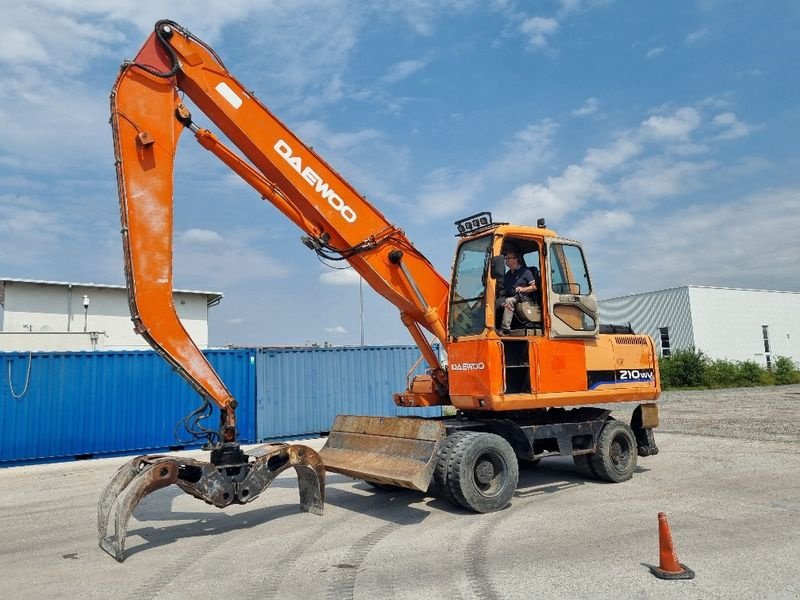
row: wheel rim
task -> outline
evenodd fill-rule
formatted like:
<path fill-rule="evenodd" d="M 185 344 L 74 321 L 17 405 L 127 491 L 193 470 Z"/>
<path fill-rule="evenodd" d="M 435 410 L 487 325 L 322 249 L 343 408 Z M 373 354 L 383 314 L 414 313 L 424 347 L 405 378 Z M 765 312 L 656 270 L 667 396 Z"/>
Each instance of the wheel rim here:
<path fill-rule="evenodd" d="M 485 452 L 477 458 L 473 471 L 475 486 L 478 492 L 485 497 L 492 497 L 497 495 L 504 489 L 508 476 L 508 470 L 506 462 L 502 456 L 493 452 Z"/>
<path fill-rule="evenodd" d="M 632 447 L 629 439 L 625 436 L 620 434 L 614 437 L 610 447 L 609 455 L 614 468 L 619 472 L 625 472 L 629 466 L 632 456 Z"/>

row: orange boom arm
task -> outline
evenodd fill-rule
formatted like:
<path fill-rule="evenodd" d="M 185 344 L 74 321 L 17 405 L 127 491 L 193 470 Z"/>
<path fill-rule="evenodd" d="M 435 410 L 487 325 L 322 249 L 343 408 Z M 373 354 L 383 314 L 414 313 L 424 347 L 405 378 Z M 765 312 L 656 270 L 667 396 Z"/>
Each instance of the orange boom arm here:
<path fill-rule="evenodd" d="M 187 31 L 171 21 L 160 21 L 134 60 L 123 66 L 110 97 L 130 307 L 137 331 L 180 372 L 200 394 L 216 403 L 224 413 L 223 439 L 235 439 L 235 400 L 181 325 L 172 302 L 173 169 L 177 142 L 184 128 L 189 128 L 200 143 L 227 164 L 309 236 L 303 241 L 324 257 L 344 259 L 379 293 L 399 308 L 402 318 L 440 382 L 446 385 L 446 376 L 423 333 L 423 327 L 446 345 L 448 283 L 404 235 L 307 145 L 300 140 L 230 74 L 214 51 Z M 195 125 L 180 96 L 185 93 L 245 156 L 249 163 L 222 144 L 214 134 Z"/>

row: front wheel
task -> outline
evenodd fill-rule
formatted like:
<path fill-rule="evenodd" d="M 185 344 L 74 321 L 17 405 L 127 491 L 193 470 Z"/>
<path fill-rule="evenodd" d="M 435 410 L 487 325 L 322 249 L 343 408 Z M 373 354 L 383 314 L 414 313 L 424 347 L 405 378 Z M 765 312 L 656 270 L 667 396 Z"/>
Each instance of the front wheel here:
<path fill-rule="evenodd" d="M 461 435 L 447 458 L 448 465 L 447 472 L 448 486 L 454 500 L 463 507 L 481 513 L 497 511 L 508 505 L 517 487 L 519 475 L 519 468 L 517 458 L 510 444 L 500 436 L 488 433 L 469 432 Z"/>
<path fill-rule="evenodd" d="M 630 427 L 625 423 L 609 419 L 601 431 L 598 441 L 596 452 L 588 459 L 593 472 L 601 479 L 610 482 L 619 483 L 631 479 L 636 468 L 637 460 L 637 446 L 634 434 Z"/>

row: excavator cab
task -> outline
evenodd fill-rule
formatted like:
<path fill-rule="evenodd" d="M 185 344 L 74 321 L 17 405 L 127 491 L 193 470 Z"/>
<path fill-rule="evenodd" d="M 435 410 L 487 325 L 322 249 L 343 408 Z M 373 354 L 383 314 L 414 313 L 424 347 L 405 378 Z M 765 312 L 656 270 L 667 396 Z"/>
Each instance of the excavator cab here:
<path fill-rule="evenodd" d="M 488 212 L 466 218 L 471 223 L 477 217 L 482 224 L 468 228 L 459 227 L 461 240 L 456 251 L 451 289 L 448 355 L 449 365 L 450 401 L 458 408 L 464 410 L 525 410 L 547 405 L 545 401 L 557 399 L 552 394 L 588 391 L 585 348 L 595 344 L 599 334 L 597 303 L 582 248 L 578 242 L 560 238 L 540 220 L 536 227 L 515 226 L 493 222 Z M 536 288 L 529 301 L 517 303 L 511 329 L 503 332 L 499 325 L 503 309 L 495 300 L 500 296 L 506 271 L 504 255 L 512 250 L 533 273 Z M 531 365 L 539 364 L 545 356 L 556 369 L 532 369 Z"/>

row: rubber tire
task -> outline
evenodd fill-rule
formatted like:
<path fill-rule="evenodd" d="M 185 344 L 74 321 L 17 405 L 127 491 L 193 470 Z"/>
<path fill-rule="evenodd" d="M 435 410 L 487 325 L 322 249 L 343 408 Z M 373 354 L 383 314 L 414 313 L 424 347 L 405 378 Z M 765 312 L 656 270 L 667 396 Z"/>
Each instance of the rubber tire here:
<path fill-rule="evenodd" d="M 487 433 L 468 432 L 455 443 L 448 457 L 448 470 L 449 488 L 456 502 L 464 508 L 480 513 L 486 513 L 500 510 L 507 506 L 516 490 L 519 477 L 519 469 L 517 457 L 509 443 L 498 435 Z M 480 483 L 476 474 L 477 469 L 486 470 L 490 466 L 491 482 Z"/>
<path fill-rule="evenodd" d="M 468 432 L 456 432 L 447 437 L 439 448 L 436 465 L 434 471 L 431 483 L 427 492 L 433 496 L 441 497 L 457 505 L 457 502 L 450 491 L 449 480 L 448 460 L 453 448 Z"/>
<path fill-rule="evenodd" d="M 587 479 L 597 479 L 597 476 L 591 465 L 591 454 L 584 454 L 580 455 L 573 455 L 573 460 L 577 473 L 581 476 Z"/>
<path fill-rule="evenodd" d="M 592 469 L 599 478 L 609 482 L 620 483 L 631 479 L 636 468 L 637 462 L 637 445 L 635 437 L 630 427 L 625 423 L 614 420 L 608 420 L 601 431 L 598 441 L 596 452 L 590 456 L 589 462 Z"/>

